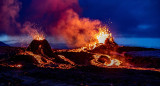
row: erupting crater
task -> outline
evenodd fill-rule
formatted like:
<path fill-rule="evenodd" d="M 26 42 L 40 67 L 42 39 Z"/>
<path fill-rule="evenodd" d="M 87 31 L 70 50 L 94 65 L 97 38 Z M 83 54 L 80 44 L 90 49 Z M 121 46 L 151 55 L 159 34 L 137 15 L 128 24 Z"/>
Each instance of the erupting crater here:
<path fill-rule="evenodd" d="M 79 67 L 86 66 L 91 66 L 103 68 L 118 68 L 135 69 L 160 71 L 155 69 L 137 68 L 133 67 L 130 63 L 126 61 L 126 58 L 124 54 L 122 53 L 118 53 L 117 51 L 120 47 L 114 40 L 111 33 L 107 28 L 103 27 L 98 29 L 99 31 L 94 35 L 93 39 L 97 40 L 93 42 L 88 45 L 87 43 L 85 47 L 82 47 L 74 49 L 67 49 L 55 50 L 57 49 L 52 50 L 51 46 L 45 38 L 43 34 L 36 33 L 34 36 L 32 33 L 33 40 L 26 49 L 27 50 L 21 50 L 14 56 L 10 58 L 9 58 L 8 62 L 9 60 L 12 64 L 14 62 L 15 64 L 8 65 L 6 66 L 20 68 L 26 65 L 31 64 L 35 65 L 39 67 L 48 68 L 49 68 L 70 69 L 79 66 Z M 20 64 L 24 62 L 28 64 Z"/>
<path fill-rule="evenodd" d="M 46 39 L 42 39 L 44 40 L 33 40 L 30 44 L 27 49 L 27 51 L 31 51 L 32 52 L 35 54 L 40 54 L 45 56 L 52 57 L 53 53 L 50 45 Z"/>

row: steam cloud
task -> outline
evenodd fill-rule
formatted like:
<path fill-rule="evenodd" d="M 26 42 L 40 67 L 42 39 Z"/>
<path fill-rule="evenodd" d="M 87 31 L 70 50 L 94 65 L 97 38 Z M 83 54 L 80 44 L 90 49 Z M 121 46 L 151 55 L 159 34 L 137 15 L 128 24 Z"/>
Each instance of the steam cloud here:
<path fill-rule="evenodd" d="M 96 28 L 103 24 L 98 20 L 91 20 L 88 18 L 81 18 L 80 19 L 79 14 L 81 11 L 78 1 L 79 0 L 36 0 L 32 0 L 31 6 L 28 8 L 31 12 L 30 13 L 30 21 L 31 19 L 33 23 L 34 20 L 40 19 L 39 20 L 44 28 L 45 29 L 42 29 L 45 33 L 53 36 L 59 38 L 63 38 L 70 47 L 78 47 L 83 46 L 88 43 L 92 41 L 89 40 L 93 38 L 95 33 L 97 33 L 97 29 Z M 18 18 L 21 4 L 19 1 L 15 0 L 4 0 L 2 1 L 1 1 L 3 4 L 1 8 L 0 21 L 0 26 L 2 27 L 0 30 L 0 32 L 4 32 L 10 35 L 17 33 L 26 33 L 31 35 L 35 35 L 30 33 L 35 32 L 36 32 L 31 23 L 29 22 L 27 22 L 23 24 L 21 24 L 15 20 Z"/>

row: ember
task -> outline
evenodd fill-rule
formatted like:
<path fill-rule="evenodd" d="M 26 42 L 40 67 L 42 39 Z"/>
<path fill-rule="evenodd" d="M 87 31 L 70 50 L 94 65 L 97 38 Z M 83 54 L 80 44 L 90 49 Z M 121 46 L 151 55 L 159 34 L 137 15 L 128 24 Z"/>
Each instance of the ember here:
<path fill-rule="evenodd" d="M 23 33 L 27 33 L 29 35 L 33 38 L 33 40 L 30 44 L 26 50 L 21 51 L 14 56 L 14 57 L 10 60 L 16 64 L 15 60 L 20 59 L 18 61 L 28 62 L 26 61 L 22 61 L 27 59 L 28 58 L 30 58 L 26 60 L 33 60 L 35 61 L 27 61 L 31 62 L 38 67 L 51 68 L 69 69 L 77 66 L 92 65 L 98 67 L 108 68 L 109 67 L 123 67 L 129 68 L 127 67 L 131 65 L 125 61 L 125 56 L 117 52 L 117 50 L 119 47 L 117 43 L 115 42 L 111 32 L 110 31 L 108 26 L 103 25 L 103 23 L 98 20 L 91 20 L 87 18 L 80 18 L 78 14 L 72 9 L 68 9 L 70 10 L 65 10 L 63 14 L 60 15 L 60 19 L 55 27 L 56 29 L 50 31 L 56 32 L 56 36 L 58 33 L 65 41 L 68 44 L 72 47 L 77 47 L 73 49 L 63 50 L 52 50 L 50 45 L 46 39 L 44 34 L 43 31 L 40 31 L 41 28 L 35 25 L 30 22 L 26 22 L 23 24 L 22 31 Z M 20 68 L 23 66 L 20 64 L 16 65 L 10 65 L 10 67 L 15 67 Z M 76 56 L 73 56 L 73 52 L 74 54 Z M 75 30 L 77 31 L 72 31 Z"/>
<path fill-rule="evenodd" d="M 38 34 L 34 36 L 33 39 L 36 40 L 44 40 L 45 38 L 43 34 Z"/>
<path fill-rule="evenodd" d="M 149 40 L 156 37 L 160 37 L 158 32 L 159 24 L 159 5 L 158 3 L 160 0 L 136 0 L 138 1 L 130 0 L 0 0 L 0 70 L 0 86 L 55 86 L 80 86 L 78 85 L 87 86 L 109 86 L 107 85 L 116 86 L 142 86 L 149 85 L 159 86 L 160 78 L 160 50 L 158 49 L 139 48 L 134 40 L 139 41 L 138 45 L 144 44 L 151 47 L 157 39 L 153 41 L 152 45 L 149 45 L 148 41 L 144 42 L 145 37 L 151 37 Z M 136 39 L 141 36 L 143 38 Z M 121 45 L 127 45 L 129 46 L 119 46 Z M 151 56 L 147 54 L 151 52 Z M 113 39 L 116 35 L 116 40 Z M 133 36 L 133 39 L 129 38 Z"/>
<path fill-rule="evenodd" d="M 110 32 L 109 31 L 107 27 L 107 31 L 105 27 L 102 28 L 99 28 L 99 32 L 96 37 L 97 38 L 99 43 L 103 43 L 104 44 L 106 39 L 110 37 L 112 37 Z"/>
<path fill-rule="evenodd" d="M 19 64 L 15 66 L 18 68 L 21 68 L 22 66 L 23 65 Z"/>
<path fill-rule="evenodd" d="M 5 64 L 7 65 L 2 65 L 4 66 L 8 66 L 14 68 L 22 68 L 22 65 L 21 64 L 17 64 L 11 65 Z"/>

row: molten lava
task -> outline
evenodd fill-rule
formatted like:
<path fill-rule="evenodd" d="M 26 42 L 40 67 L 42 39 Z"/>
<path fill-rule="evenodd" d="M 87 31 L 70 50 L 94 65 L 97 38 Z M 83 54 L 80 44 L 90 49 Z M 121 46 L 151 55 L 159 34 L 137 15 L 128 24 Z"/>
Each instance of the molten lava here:
<path fill-rule="evenodd" d="M 21 68 L 22 66 L 23 65 L 19 64 L 15 66 L 18 68 Z"/>
<path fill-rule="evenodd" d="M 40 33 L 36 30 L 34 29 L 30 31 L 27 30 L 33 38 L 33 40 L 30 44 L 26 50 L 27 51 L 22 51 L 16 55 L 25 56 L 29 56 L 26 58 L 34 58 L 33 64 L 39 67 L 48 68 L 70 69 L 77 66 L 81 66 L 92 65 L 97 67 L 108 68 L 123 68 L 130 69 L 143 70 L 147 70 L 160 71 L 160 70 L 153 69 L 141 68 L 131 67 L 133 66 L 123 60 L 125 59 L 124 55 L 116 54 L 118 53 L 114 50 L 119 46 L 115 43 L 111 33 L 108 28 L 104 27 L 100 27 L 99 29 L 98 27 L 97 33 L 94 34 L 91 42 L 85 46 L 80 48 L 75 49 L 71 49 L 65 50 L 66 49 L 58 50 L 52 50 L 51 47 L 48 42 L 45 38 L 44 34 Z M 23 66 L 20 64 L 15 63 L 15 65 L 12 65 L 6 64 L 7 66 L 11 67 L 20 68 Z M 23 56 L 21 59 L 25 60 Z M 84 59 L 87 58 L 87 60 Z M 6 65 L 4 64 L 2 64 L 2 65 Z M 74 54 L 75 56 L 72 55 Z"/>
<path fill-rule="evenodd" d="M 36 40 L 44 40 L 45 38 L 43 34 L 37 34 L 33 36 L 33 39 Z"/>
<path fill-rule="evenodd" d="M 116 59 L 112 59 L 110 64 L 107 64 L 107 66 L 113 66 L 113 65 L 117 66 L 121 65 L 122 62 Z"/>
<path fill-rule="evenodd" d="M 122 61 L 121 61 L 117 59 L 115 59 L 109 56 L 109 55 L 100 54 L 96 54 L 92 56 L 95 58 L 91 60 L 91 64 L 96 66 L 99 67 L 111 67 L 109 66 L 115 67 L 116 66 L 117 67 L 121 65 Z M 106 60 L 103 60 L 104 62 L 99 61 L 99 59 L 102 57 L 100 56 L 105 56 Z"/>
<path fill-rule="evenodd" d="M 107 31 L 105 27 L 102 28 L 99 28 L 99 33 L 95 35 L 98 35 L 96 37 L 99 43 L 103 43 L 104 44 L 106 39 L 110 36 L 108 28 Z"/>
<path fill-rule="evenodd" d="M 113 36 L 112 38 L 112 34 L 106 26 L 102 27 L 99 27 L 97 33 L 96 32 L 92 40 L 91 38 L 92 43 L 91 41 L 87 46 L 86 44 L 86 46 L 88 50 L 92 50 L 100 46 L 104 46 L 103 45 L 107 48 L 105 49 L 112 50 L 116 47 L 118 46 L 114 41 Z M 94 41 L 95 42 L 92 41 L 93 39 Z M 85 49 L 85 47 L 82 48 Z"/>
<path fill-rule="evenodd" d="M 1 65 L 10 67 L 15 68 L 22 68 L 22 64 L 13 64 L 15 65 L 4 64 L 6 65 L 2 64 Z"/>

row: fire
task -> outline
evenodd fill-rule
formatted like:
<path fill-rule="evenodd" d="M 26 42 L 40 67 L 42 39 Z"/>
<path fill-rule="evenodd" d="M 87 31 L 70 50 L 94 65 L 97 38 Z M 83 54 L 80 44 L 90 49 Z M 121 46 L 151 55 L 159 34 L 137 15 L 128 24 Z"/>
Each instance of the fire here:
<path fill-rule="evenodd" d="M 7 64 L 2 66 L 8 66 L 14 68 L 22 68 L 22 64 L 17 64 L 11 65 Z M 1 65 L 2 65 L 2 64 L 1 63 Z"/>
<path fill-rule="evenodd" d="M 34 57 L 38 63 L 39 64 L 34 64 L 37 65 L 39 67 L 50 68 L 55 69 L 53 68 L 65 69 L 69 69 L 74 67 L 75 63 L 68 59 L 64 56 L 62 55 L 58 55 L 59 57 L 60 58 L 65 61 L 69 63 L 70 64 L 57 63 L 53 60 L 55 60 L 55 58 L 47 58 L 38 54 L 34 54 L 33 52 L 26 51 L 24 52 L 19 53 L 19 55 L 30 55 Z M 50 65 L 55 65 L 58 67 L 54 67 Z M 20 67 L 20 64 L 19 66 L 17 65 L 16 67 Z"/>
<path fill-rule="evenodd" d="M 26 52 L 21 52 L 20 55 L 30 55 L 34 57 L 37 61 L 39 64 L 48 64 L 52 63 L 52 60 L 50 60 L 40 55 L 36 54 L 32 53 L 34 52 L 24 51 Z M 45 61 L 46 62 L 43 61 L 44 59 Z M 43 59 L 43 60 L 42 61 L 42 59 Z"/>
<path fill-rule="evenodd" d="M 112 34 L 106 26 L 103 27 L 99 27 L 98 29 L 98 33 L 95 33 L 92 39 L 91 39 L 89 44 L 86 44 L 86 46 L 88 50 L 92 50 L 101 45 L 106 44 L 107 39 L 111 44 L 113 43 L 114 45 L 114 40 L 112 36 Z M 84 48 L 83 46 L 82 48 Z"/>
<path fill-rule="evenodd" d="M 19 64 L 15 66 L 18 68 L 21 68 L 22 66 L 23 65 Z"/>
<path fill-rule="evenodd" d="M 43 34 L 35 34 L 34 36 L 33 34 L 33 39 L 36 40 L 44 40 L 45 38 Z"/>
<path fill-rule="evenodd" d="M 116 65 L 114 66 L 119 66 L 122 62 L 116 59 L 112 59 L 110 64 L 107 64 L 107 66 L 111 66 Z"/>
<path fill-rule="evenodd" d="M 41 31 L 39 31 L 35 29 L 30 29 L 34 31 L 29 32 L 31 33 L 30 34 L 34 40 L 44 40 L 45 38 L 44 33 Z"/>
<path fill-rule="evenodd" d="M 39 30 L 42 28 L 35 29 L 37 28 L 32 28 L 35 26 L 29 22 L 25 22 L 24 27 L 21 31 L 24 33 L 26 33 L 30 36 L 35 40 L 44 40 L 45 38 L 43 31 Z"/>
<path fill-rule="evenodd" d="M 109 55 L 100 54 L 96 54 L 92 56 L 95 58 L 90 61 L 92 65 L 99 67 L 111 67 L 116 66 L 117 67 L 121 65 L 122 61 L 121 61 L 117 59 L 115 59 L 109 56 Z M 101 56 L 107 56 L 105 57 L 109 59 L 108 60 L 112 61 L 109 63 L 105 61 L 104 63 L 103 63 L 99 61 L 98 61 Z"/>
<path fill-rule="evenodd" d="M 96 37 L 99 43 L 103 43 L 104 44 L 106 39 L 108 38 L 110 34 L 109 35 L 109 30 L 107 29 L 106 31 L 106 28 L 99 28 L 99 32 Z"/>
<path fill-rule="evenodd" d="M 100 43 L 104 44 L 106 39 L 107 39 L 108 37 L 109 41 L 113 41 L 112 33 L 111 33 L 107 27 L 100 27 L 99 29 L 98 27 L 98 32 L 95 37 L 98 41 L 98 43 Z"/>
<path fill-rule="evenodd" d="M 76 64 L 72 61 L 66 58 L 64 58 L 66 57 L 62 55 L 58 55 L 59 57 L 65 61 L 69 62 L 71 65 L 75 65 Z"/>

